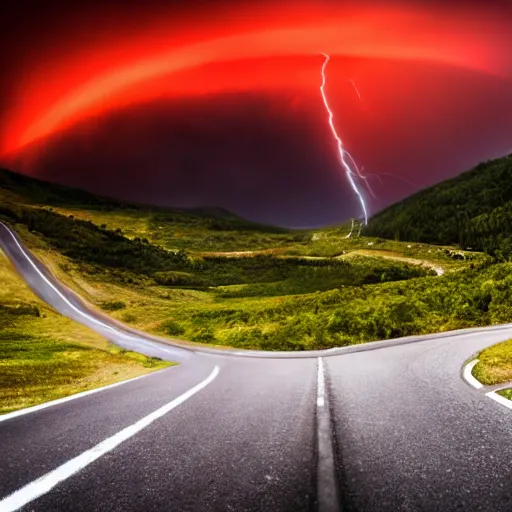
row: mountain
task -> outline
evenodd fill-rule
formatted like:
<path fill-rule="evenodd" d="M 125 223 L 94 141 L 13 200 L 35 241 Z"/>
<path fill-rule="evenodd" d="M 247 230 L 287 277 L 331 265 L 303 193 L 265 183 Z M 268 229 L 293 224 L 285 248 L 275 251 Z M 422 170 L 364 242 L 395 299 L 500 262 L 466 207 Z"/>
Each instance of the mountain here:
<path fill-rule="evenodd" d="M 273 226 L 268 226 L 246 220 L 223 208 L 212 206 L 184 208 L 180 207 L 164 207 L 130 203 L 110 198 L 99 196 L 82 190 L 45 181 L 0 168 L 0 207 L 6 215 L 6 205 L 36 205 L 75 208 L 80 207 L 88 210 L 103 211 L 120 211 L 127 210 L 136 211 L 141 214 L 158 215 L 160 219 L 170 218 L 174 222 L 189 224 L 193 221 L 201 223 L 210 229 L 231 231 L 240 229 L 260 231 L 270 233 L 284 233 L 290 230 Z"/>
<path fill-rule="evenodd" d="M 510 259 L 512 252 L 512 155 L 480 164 L 475 168 L 456 177 L 421 191 L 387 208 L 371 218 L 368 225 L 363 231 L 364 235 L 405 241 L 429 243 L 445 245 L 457 244 L 462 248 L 470 248 L 484 251 L 501 259 Z"/>

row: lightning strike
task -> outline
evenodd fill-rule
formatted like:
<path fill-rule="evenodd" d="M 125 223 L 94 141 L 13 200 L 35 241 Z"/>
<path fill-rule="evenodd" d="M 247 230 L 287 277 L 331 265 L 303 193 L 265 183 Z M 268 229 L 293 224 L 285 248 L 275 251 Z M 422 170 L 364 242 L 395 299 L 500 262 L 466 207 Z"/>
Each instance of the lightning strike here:
<path fill-rule="evenodd" d="M 350 82 L 358 97 L 361 103 L 362 103 L 362 98 L 360 93 L 356 85 L 354 80 L 352 79 L 350 79 L 349 82 Z"/>
<path fill-rule="evenodd" d="M 364 168 L 363 166 L 360 170 L 355 160 L 351 154 L 346 150 L 345 151 L 345 155 L 348 156 L 352 164 L 352 165 L 355 170 L 355 175 L 362 180 L 363 180 L 365 185 L 367 189 L 374 199 L 378 198 L 377 197 L 372 188 L 370 184 L 369 177 L 372 175 L 367 175 L 363 174 L 363 170 Z"/>
<path fill-rule="evenodd" d="M 364 224 L 366 225 L 368 221 L 367 207 L 362 192 L 358 189 L 357 179 L 361 176 L 358 170 L 354 172 L 346 159 L 347 153 L 343 146 L 343 142 L 339 136 L 334 125 L 334 115 L 329 105 L 325 91 L 326 79 L 325 70 L 327 65 L 330 60 L 330 56 L 326 54 L 322 53 L 325 58 L 322 68 L 322 84 L 320 88 L 324 104 L 329 116 L 329 125 L 333 135 L 337 142 L 339 156 L 341 164 L 344 169 L 349 182 L 360 202 L 364 218 Z"/>
<path fill-rule="evenodd" d="M 368 112 L 369 110 L 368 106 L 367 106 L 363 100 L 362 96 L 354 80 L 355 79 L 349 79 L 348 81 L 351 85 L 357 96 L 363 111 Z"/>
<path fill-rule="evenodd" d="M 354 220 L 355 219 L 352 219 L 350 232 L 345 236 L 345 240 L 346 239 L 350 238 L 353 232 L 355 223 Z"/>

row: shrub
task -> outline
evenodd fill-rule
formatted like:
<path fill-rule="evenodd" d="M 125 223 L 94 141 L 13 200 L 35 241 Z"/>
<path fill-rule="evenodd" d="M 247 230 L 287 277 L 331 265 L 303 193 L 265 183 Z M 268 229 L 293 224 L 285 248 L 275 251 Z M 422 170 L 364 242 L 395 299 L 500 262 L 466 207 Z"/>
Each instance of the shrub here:
<path fill-rule="evenodd" d="M 130 323 L 137 321 L 137 317 L 134 314 L 127 312 L 125 313 L 124 313 L 121 319 L 125 322 Z"/>
<path fill-rule="evenodd" d="M 41 315 L 39 308 L 35 305 L 24 303 L 20 303 L 13 305 L 8 305 L 0 304 L 0 313 L 5 313 L 18 316 L 26 315 L 31 316 L 40 317 Z"/>
<path fill-rule="evenodd" d="M 184 272 L 172 271 L 167 271 L 165 272 L 157 272 L 154 274 L 154 278 L 157 283 L 163 286 L 180 286 L 199 287 L 203 287 L 207 286 L 207 281 L 202 278 L 189 273 Z"/>
<path fill-rule="evenodd" d="M 210 342 L 215 340 L 215 336 L 213 331 L 210 328 L 206 327 L 207 328 L 202 328 L 194 333 L 192 337 L 191 336 L 192 341 L 206 342 Z"/>
<path fill-rule="evenodd" d="M 175 321 L 171 319 L 170 319 L 163 322 L 160 327 L 167 334 L 173 336 L 179 336 L 184 334 L 185 332 L 185 328 L 181 325 Z"/>
<path fill-rule="evenodd" d="M 109 311 L 115 311 L 123 309 L 127 308 L 126 307 L 126 303 L 122 301 L 106 301 L 108 302 L 103 302 L 100 307 L 104 310 Z"/>

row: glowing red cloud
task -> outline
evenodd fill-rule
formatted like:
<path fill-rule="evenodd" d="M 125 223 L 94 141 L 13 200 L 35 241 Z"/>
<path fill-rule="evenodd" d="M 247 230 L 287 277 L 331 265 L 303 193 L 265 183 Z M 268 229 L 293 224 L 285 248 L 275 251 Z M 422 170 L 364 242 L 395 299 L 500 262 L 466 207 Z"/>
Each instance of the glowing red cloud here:
<path fill-rule="evenodd" d="M 242 20 L 230 27 L 205 29 L 200 37 L 188 35 L 180 37 L 164 34 L 160 23 L 152 36 L 147 35 L 131 38 L 124 44 L 123 34 L 115 34 L 115 45 L 126 44 L 127 51 L 109 57 L 108 47 L 100 46 L 84 50 L 80 48 L 70 50 L 66 58 L 54 65 L 50 74 L 46 73 L 44 86 L 40 71 L 19 86 L 19 98 L 5 123 L 7 136 L 3 136 L 2 147 L 4 153 L 15 152 L 26 145 L 67 127 L 83 118 L 125 105 L 153 99 L 160 96 L 177 96 L 239 90 L 317 87 L 317 71 L 322 52 L 337 55 L 430 61 L 495 73 L 500 68 L 493 58 L 492 37 L 483 37 L 482 26 L 477 27 L 474 19 L 449 18 L 439 13 L 386 9 L 353 11 L 307 7 L 298 8 L 289 17 L 282 7 L 268 8 L 250 13 L 245 12 Z M 302 67 L 271 64 L 268 59 L 288 56 L 309 56 Z M 254 61 L 255 72 L 247 70 L 247 61 Z M 208 67 L 213 63 L 221 63 L 222 73 L 216 67 Z M 471 35 L 479 32 L 478 41 Z"/>

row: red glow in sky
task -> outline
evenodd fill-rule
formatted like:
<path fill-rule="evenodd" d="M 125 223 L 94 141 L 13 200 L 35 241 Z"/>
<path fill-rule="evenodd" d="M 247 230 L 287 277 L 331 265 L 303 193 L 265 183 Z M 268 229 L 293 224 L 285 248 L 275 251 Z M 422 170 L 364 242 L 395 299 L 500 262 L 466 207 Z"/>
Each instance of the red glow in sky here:
<path fill-rule="evenodd" d="M 166 28 L 166 20 L 159 20 L 138 30 L 123 31 L 123 24 L 118 19 L 109 36 L 87 45 L 73 40 L 49 46 L 45 60 L 27 63 L 26 72 L 16 88 L 13 105 L 2 125 L 0 148 L 3 153 L 15 153 L 28 144 L 62 130 L 85 118 L 116 108 L 164 96 L 175 97 L 242 90 L 316 89 L 319 69 L 322 51 L 334 56 L 351 56 L 437 62 L 499 75 L 504 69 L 503 56 L 495 53 L 500 28 L 484 16 L 462 16 L 460 12 L 396 8 L 339 8 L 304 5 L 291 9 L 285 5 L 233 10 L 223 21 L 207 23 L 191 14 L 183 19 L 182 30 Z M 289 63 L 283 62 L 282 57 L 290 57 Z"/>

